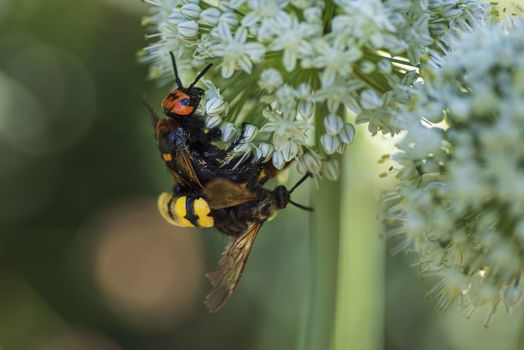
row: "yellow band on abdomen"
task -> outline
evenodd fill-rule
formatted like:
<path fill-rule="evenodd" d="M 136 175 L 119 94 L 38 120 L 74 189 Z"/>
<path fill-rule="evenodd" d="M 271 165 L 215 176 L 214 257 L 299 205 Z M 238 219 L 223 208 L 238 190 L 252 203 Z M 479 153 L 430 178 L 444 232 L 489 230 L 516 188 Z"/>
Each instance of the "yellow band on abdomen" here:
<path fill-rule="evenodd" d="M 186 196 L 178 197 L 178 198 L 169 193 L 162 193 L 158 199 L 158 208 L 163 218 L 169 223 L 176 226 L 181 227 L 195 227 L 189 220 L 185 219 L 186 211 L 186 202 L 187 198 Z"/>
<path fill-rule="evenodd" d="M 211 211 L 207 202 L 207 201 L 202 198 L 197 198 L 199 199 L 194 200 L 193 205 L 194 212 L 195 214 L 198 218 L 198 226 L 206 228 L 210 228 L 214 226 L 214 221 L 213 217 L 209 216 L 209 214 Z"/>

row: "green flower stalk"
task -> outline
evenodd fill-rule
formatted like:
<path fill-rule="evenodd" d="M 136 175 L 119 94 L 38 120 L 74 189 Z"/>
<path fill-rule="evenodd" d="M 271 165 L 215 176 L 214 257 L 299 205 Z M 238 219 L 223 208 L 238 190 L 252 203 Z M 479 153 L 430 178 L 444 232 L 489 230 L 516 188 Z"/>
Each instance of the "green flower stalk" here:
<path fill-rule="evenodd" d="M 255 159 L 271 160 L 275 167 L 280 168 L 294 160 L 300 173 L 309 172 L 334 181 L 338 176 L 337 153 L 343 153 L 354 138 L 355 131 L 346 114 L 348 109 L 357 114 L 357 122 L 368 123 L 370 132 L 395 133 L 399 131 L 397 110 L 409 101 L 410 89 L 418 78 L 417 69 L 432 50 L 439 50 L 449 32 L 469 25 L 487 15 L 490 6 L 479 0 L 327 0 L 239 0 L 217 1 L 182 0 L 143 0 L 151 5 L 151 16 L 144 19 L 151 42 L 140 54 L 141 60 L 150 65 L 150 78 L 166 83 L 173 80 L 168 52 L 174 52 L 183 75 L 213 62 L 216 67 L 204 82 L 207 94 L 202 105 L 208 126 L 220 126 L 223 132 L 223 142 L 229 142 L 238 132 L 238 126 L 243 122 L 252 125 L 244 142 L 234 150 L 235 154 L 253 154 Z"/>
<path fill-rule="evenodd" d="M 414 251 L 417 256 L 417 264 L 423 272 L 437 277 L 441 280 L 429 295 L 436 299 L 439 307 L 446 308 L 455 300 L 468 307 L 471 313 L 479 306 L 490 305 L 486 325 L 501 304 L 510 309 L 521 301 L 523 293 L 524 253 L 524 149 L 521 142 L 524 137 L 524 22 L 505 21 L 495 25 L 482 25 L 449 40 L 449 54 L 445 57 L 434 57 L 432 66 L 423 71 L 424 83 L 415 95 L 413 110 L 406 114 L 403 123 L 406 133 L 394 157 L 400 166 L 397 172 L 399 183 L 397 190 L 386 196 L 386 222 L 390 234 L 402 237 L 401 250 Z"/>

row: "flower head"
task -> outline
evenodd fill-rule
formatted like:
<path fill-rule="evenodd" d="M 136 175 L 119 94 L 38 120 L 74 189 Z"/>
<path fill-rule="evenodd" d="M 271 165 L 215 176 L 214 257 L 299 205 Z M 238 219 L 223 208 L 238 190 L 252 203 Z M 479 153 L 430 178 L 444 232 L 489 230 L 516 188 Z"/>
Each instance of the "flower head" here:
<path fill-rule="evenodd" d="M 432 66 L 423 71 L 425 81 L 416 94 L 413 110 L 401 122 L 407 133 L 398 146 L 399 151 L 394 157 L 400 166 L 397 175 L 400 182 L 397 190 L 386 197 L 386 223 L 391 234 L 400 234 L 404 240 L 404 247 L 417 253 L 419 264 L 424 271 L 440 276 L 441 281 L 432 293 L 441 307 L 446 307 L 456 298 L 473 309 L 484 304 L 491 305 L 488 320 L 500 304 L 512 307 L 521 300 L 524 258 L 524 152 L 520 142 L 524 136 L 524 21 L 515 26 L 508 29 L 502 24 L 480 26 L 451 40 L 448 57 L 436 57 Z"/>
<path fill-rule="evenodd" d="M 247 146 L 236 148 L 236 152 L 259 150 L 260 145 L 268 143 L 273 147 L 257 152 L 267 157 L 270 152 L 276 166 L 296 159 L 299 170 L 314 170 L 315 175 L 322 176 L 322 172 L 332 179 L 338 171 L 331 161 L 333 153 L 343 153 L 353 138 L 352 112 L 357 115 L 356 122 L 368 123 L 370 132 L 399 133 L 398 111 L 411 101 L 410 94 L 418 78 L 418 70 L 431 52 L 441 50 L 450 32 L 481 20 L 488 15 L 490 6 L 481 0 L 427 1 L 401 0 L 336 0 L 327 2 L 318 0 L 227 0 L 216 2 L 180 0 L 147 0 L 152 6 L 152 15 L 144 21 L 150 31 L 152 42 L 142 53 L 141 60 L 151 65 L 150 77 L 164 81 L 172 80 L 169 58 L 170 50 L 175 53 L 181 74 L 198 68 L 197 63 L 214 63 L 216 68 L 207 75 L 221 91 L 221 100 L 208 92 L 205 102 L 210 126 L 228 122 L 226 129 L 238 134 L 238 125 L 245 121 L 257 126 L 260 131 Z"/>

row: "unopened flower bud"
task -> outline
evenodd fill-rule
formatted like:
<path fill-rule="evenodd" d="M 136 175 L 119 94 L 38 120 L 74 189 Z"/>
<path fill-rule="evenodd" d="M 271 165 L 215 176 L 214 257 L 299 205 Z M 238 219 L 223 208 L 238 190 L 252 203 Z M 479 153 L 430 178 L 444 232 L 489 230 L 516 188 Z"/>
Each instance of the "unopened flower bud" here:
<path fill-rule="evenodd" d="M 295 158 L 298 153 L 299 149 L 297 144 L 294 142 L 288 142 L 288 144 L 282 149 L 282 153 L 284 158 L 286 162 L 290 161 L 294 158 Z"/>
<path fill-rule="evenodd" d="M 238 153 L 242 154 L 249 153 L 252 151 L 251 145 L 247 143 L 242 143 L 240 144 L 234 148 L 234 153 Z"/>
<path fill-rule="evenodd" d="M 244 142 L 251 142 L 254 138 L 258 132 L 258 128 L 254 125 L 250 124 L 244 124 L 243 129 L 243 138 Z"/>
<path fill-rule="evenodd" d="M 333 136 L 328 134 L 323 134 L 320 139 L 321 144 L 327 154 L 332 154 L 336 152 L 340 145 L 340 142 L 337 136 Z"/>
<path fill-rule="evenodd" d="M 375 64 L 369 61 L 365 61 L 361 63 L 360 70 L 365 74 L 371 74 L 375 71 L 376 67 Z"/>
<path fill-rule="evenodd" d="M 355 130 L 352 124 L 348 123 L 346 123 L 338 135 L 340 140 L 345 144 L 349 144 L 353 142 L 354 137 L 355 133 Z"/>
<path fill-rule="evenodd" d="M 195 19 L 199 17 L 201 10 L 199 5 L 197 4 L 190 3 L 183 5 L 180 10 L 180 11 L 185 17 Z"/>
<path fill-rule="evenodd" d="M 272 154 L 273 148 L 274 147 L 270 144 L 266 143 L 261 143 L 257 146 L 256 151 L 256 155 L 257 159 L 262 159 L 263 161 L 267 161 Z"/>
<path fill-rule="evenodd" d="M 340 168 L 339 163 L 336 159 L 332 159 L 325 162 L 324 163 L 322 167 L 322 175 L 327 179 L 331 181 L 335 181 L 339 178 Z"/>
<path fill-rule="evenodd" d="M 200 13 L 200 19 L 204 24 L 208 24 L 209 25 L 214 26 L 218 25 L 221 14 L 221 13 L 217 8 L 211 7 Z"/>
<path fill-rule="evenodd" d="M 224 23 L 224 24 L 229 26 L 230 27 L 235 27 L 238 23 L 239 22 L 237 16 L 232 12 L 226 12 L 222 14 L 219 19 L 219 23 Z"/>
<path fill-rule="evenodd" d="M 378 108 L 382 106 L 382 100 L 380 96 L 373 90 L 369 89 L 362 91 L 361 98 L 361 107 L 366 110 L 370 110 Z"/>
<path fill-rule="evenodd" d="M 228 112 L 229 107 L 228 105 L 220 96 L 216 96 L 211 98 L 207 101 L 205 106 L 206 112 L 208 115 L 213 116 L 217 116 Z"/>
<path fill-rule="evenodd" d="M 199 26 L 197 22 L 193 21 L 187 21 L 180 23 L 178 26 L 178 31 L 180 35 L 184 38 L 189 39 L 195 38 L 198 34 Z"/>
<path fill-rule="evenodd" d="M 217 116 L 209 116 L 206 120 L 206 127 L 209 128 L 213 128 L 219 126 L 222 121 L 221 117 Z"/>
<path fill-rule="evenodd" d="M 183 22 L 187 20 L 182 13 L 178 10 L 174 10 L 169 17 L 168 21 L 169 23 L 178 25 Z"/>
<path fill-rule="evenodd" d="M 233 124 L 229 122 L 226 122 L 222 124 L 220 128 L 222 132 L 222 141 L 224 142 L 228 142 L 232 139 L 236 132 L 236 128 L 235 128 L 234 124 Z"/>
<path fill-rule="evenodd" d="M 298 107 L 298 112 L 303 116 L 309 119 L 310 118 L 313 116 L 314 110 L 314 103 L 311 101 L 300 101 Z"/>
<path fill-rule="evenodd" d="M 341 131 L 344 126 L 344 123 L 341 117 L 338 116 L 333 114 L 329 114 L 325 119 L 324 117 L 324 126 L 327 133 L 333 136 L 335 136 Z"/>
<path fill-rule="evenodd" d="M 310 152 L 305 154 L 304 153 L 303 160 L 304 164 L 307 171 L 312 173 L 313 174 L 317 174 L 320 172 L 321 168 L 321 161 L 318 156 L 315 155 Z"/>
<path fill-rule="evenodd" d="M 515 306 L 517 304 L 521 301 L 523 293 L 521 288 L 517 286 L 510 286 L 505 290 L 503 298 L 504 303 L 509 307 Z"/>
<path fill-rule="evenodd" d="M 285 161 L 281 151 L 280 151 L 277 150 L 273 152 L 272 157 L 272 163 L 277 169 L 281 169 L 284 167 L 285 163 Z"/>

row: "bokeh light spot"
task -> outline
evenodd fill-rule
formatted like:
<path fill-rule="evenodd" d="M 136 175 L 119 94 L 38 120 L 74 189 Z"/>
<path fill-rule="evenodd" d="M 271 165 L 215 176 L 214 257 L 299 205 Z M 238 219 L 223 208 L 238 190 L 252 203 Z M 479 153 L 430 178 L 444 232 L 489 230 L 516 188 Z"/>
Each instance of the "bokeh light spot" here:
<path fill-rule="evenodd" d="M 146 328 L 158 328 L 169 327 L 199 304 L 201 283 L 203 282 L 203 259 L 198 237 L 195 232 L 180 230 L 164 222 L 158 213 L 154 201 L 128 203 L 105 214 L 97 227 L 97 233 L 93 247 L 92 263 L 95 280 L 111 309 L 134 325 Z"/>

